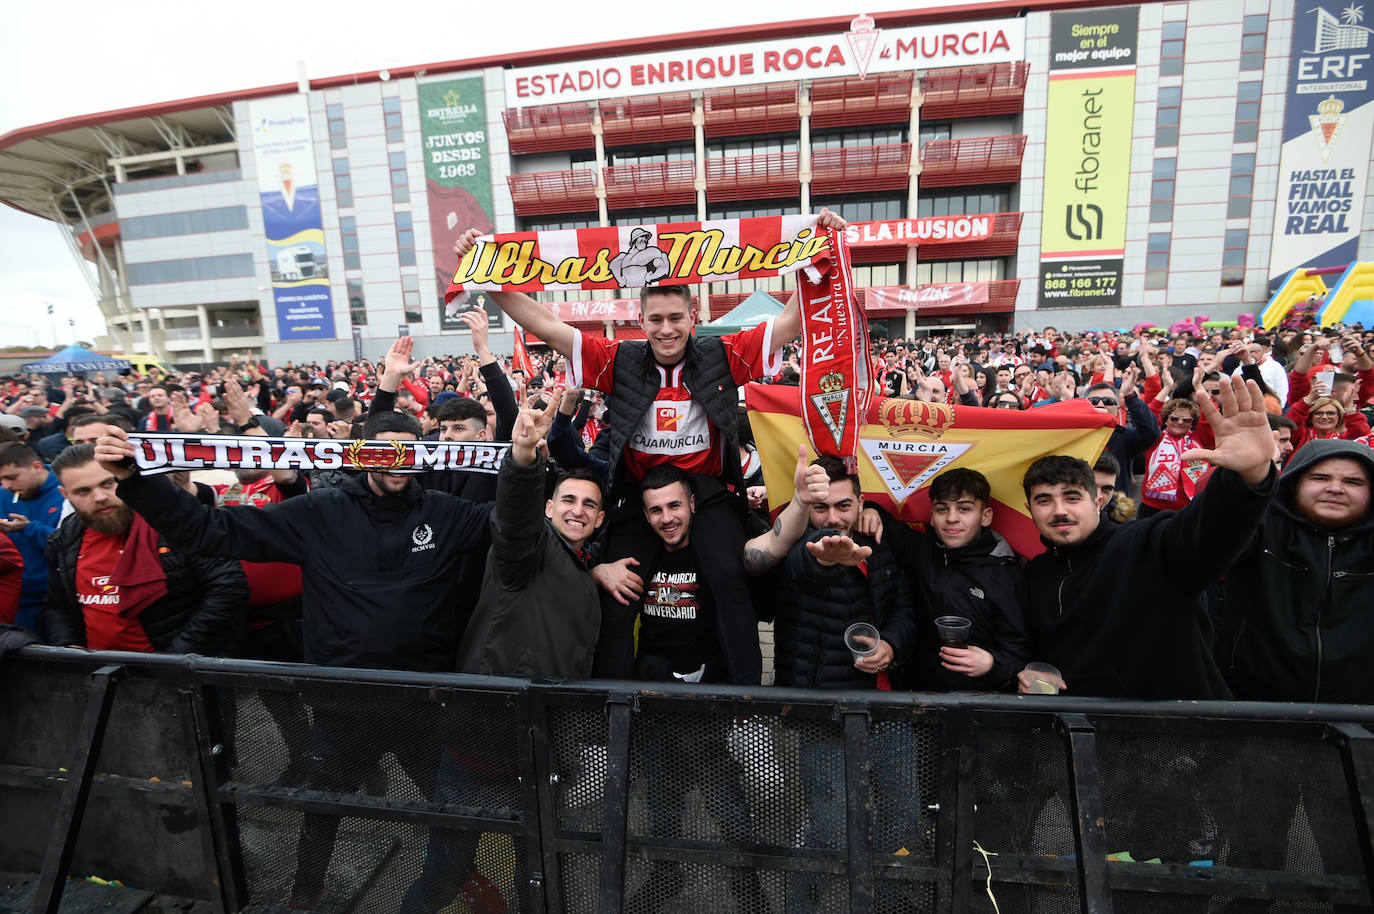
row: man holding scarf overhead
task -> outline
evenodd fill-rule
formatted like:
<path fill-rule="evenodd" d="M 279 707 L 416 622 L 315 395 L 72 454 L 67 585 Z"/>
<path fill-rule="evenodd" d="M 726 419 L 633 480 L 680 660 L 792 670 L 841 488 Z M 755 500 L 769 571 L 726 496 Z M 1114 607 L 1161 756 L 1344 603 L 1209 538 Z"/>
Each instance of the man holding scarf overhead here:
<path fill-rule="evenodd" d="M 519 291 L 490 291 L 491 298 L 517 323 L 568 358 L 571 385 L 598 390 L 609 396 L 606 429 L 610 444 L 610 500 L 609 535 L 596 575 L 607 595 L 603 600 L 603 627 L 594 674 L 605 678 L 633 677 L 633 621 L 613 595 L 626 587 L 640 591 L 657 564 L 662 546 L 642 517 L 637 483 L 654 465 L 673 464 L 690 473 L 697 506 L 695 548 L 704 565 L 742 562 L 747 506 L 738 446 L 738 386 L 775 373 L 781 365 L 780 347 L 794 338 L 803 327 L 799 296 L 794 296 L 779 316 L 750 329 L 716 339 L 695 337 L 690 288 L 684 285 L 649 285 L 640 290 L 641 322 L 646 341 L 608 340 L 582 333 L 555 317 L 548 308 Z M 751 598 L 742 586 L 739 593 L 717 594 L 720 605 L 734 607 L 730 627 L 749 632 L 750 638 L 728 638 L 728 643 L 753 646 L 748 656 L 726 658 L 732 682 L 757 685 L 762 670 Z M 814 236 L 842 234 L 845 222 L 824 209 L 812 229 Z M 473 228 L 459 238 L 454 248 L 461 266 L 481 235 Z M 670 262 L 666 278 L 684 279 L 687 274 Z M 450 297 L 471 286 L 450 286 Z"/>

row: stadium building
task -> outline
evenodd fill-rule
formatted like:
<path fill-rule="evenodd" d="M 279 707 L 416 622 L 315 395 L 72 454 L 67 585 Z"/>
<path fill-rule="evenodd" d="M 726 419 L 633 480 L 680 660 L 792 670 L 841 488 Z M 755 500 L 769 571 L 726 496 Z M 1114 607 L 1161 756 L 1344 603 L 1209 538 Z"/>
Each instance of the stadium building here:
<path fill-rule="evenodd" d="M 898 337 L 945 326 L 1101 328 L 1260 312 L 1273 284 L 1297 266 L 1336 266 L 1371 256 L 1369 164 L 1374 113 L 1373 59 L 1361 5 L 1297 8 L 1292 0 L 1221 0 L 1100 6 L 1021 0 L 961 8 L 842 16 L 358 73 L 82 116 L 17 130 L 0 138 L 0 200 L 68 227 L 73 256 L 95 264 L 110 348 L 156 352 L 177 363 L 213 362 L 249 348 L 275 361 L 376 356 L 404 325 L 424 355 L 469 350 L 463 323 L 445 313 L 441 293 L 454 267 L 452 240 L 469 224 L 497 232 L 720 219 L 833 208 L 850 221 L 856 284 L 875 331 Z M 612 293 L 541 293 L 560 314 L 595 333 L 634 334 L 635 304 Z M 781 292 L 777 278 L 698 288 L 703 320 L 725 314 L 755 291 Z M 492 346 L 510 351 L 509 323 L 501 324 Z"/>

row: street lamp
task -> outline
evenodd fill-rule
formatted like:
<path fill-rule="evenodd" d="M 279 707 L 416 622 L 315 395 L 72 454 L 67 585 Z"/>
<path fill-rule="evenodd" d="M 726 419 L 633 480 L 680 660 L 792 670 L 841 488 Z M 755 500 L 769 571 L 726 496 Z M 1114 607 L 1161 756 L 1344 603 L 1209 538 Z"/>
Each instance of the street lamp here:
<path fill-rule="evenodd" d="M 50 327 L 52 331 L 53 345 L 54 349 L 58 348 L 58 338 L 55 314 L 55 306 L 51 303 L 45 301 L 47 315 L 49 316 L 50 322 Z"/>

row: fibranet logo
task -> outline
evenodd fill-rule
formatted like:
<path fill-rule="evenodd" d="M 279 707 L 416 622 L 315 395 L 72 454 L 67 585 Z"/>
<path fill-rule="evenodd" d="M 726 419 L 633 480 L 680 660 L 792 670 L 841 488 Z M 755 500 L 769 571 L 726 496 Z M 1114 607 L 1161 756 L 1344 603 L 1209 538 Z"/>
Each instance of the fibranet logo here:
<path fill-rule="evenodd" d="M 270 129 L 277 129 L 306 124 L 306 119 L 302 116 L 294 116 L 284 119 L 278 119 L 266 117 L 261 118 L 260 123 L 258 128 L 258 132 L 262 133 L 266 132 Z"/>

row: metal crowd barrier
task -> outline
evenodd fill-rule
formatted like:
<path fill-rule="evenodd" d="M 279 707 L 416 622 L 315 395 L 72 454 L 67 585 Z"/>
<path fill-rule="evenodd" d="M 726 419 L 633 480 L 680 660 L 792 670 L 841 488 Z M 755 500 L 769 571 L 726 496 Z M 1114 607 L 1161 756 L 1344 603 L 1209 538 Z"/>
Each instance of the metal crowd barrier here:
<path fill-rule="evenodd" d="M 1374 860 L 1369 825 L 1374 808 L 1373 707 L 1209 702 L 1141 703 L 1044 696 L 827 692 L 621 683 L 559 683 L 31 647 L 0 664 L 0 811 L 0 910 L 426 911 L 648 912 L 1182 912 L 1369 909 Z"/>

